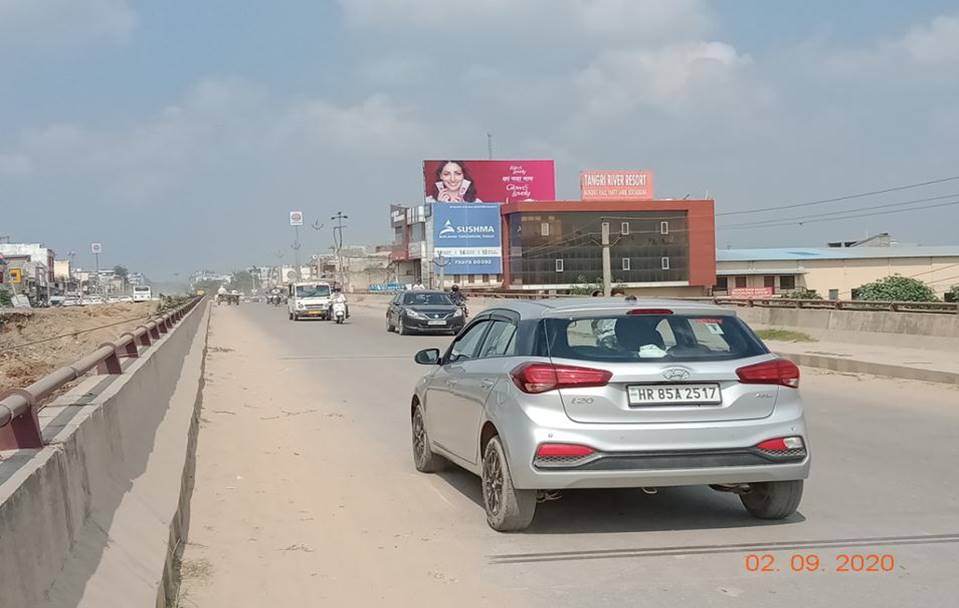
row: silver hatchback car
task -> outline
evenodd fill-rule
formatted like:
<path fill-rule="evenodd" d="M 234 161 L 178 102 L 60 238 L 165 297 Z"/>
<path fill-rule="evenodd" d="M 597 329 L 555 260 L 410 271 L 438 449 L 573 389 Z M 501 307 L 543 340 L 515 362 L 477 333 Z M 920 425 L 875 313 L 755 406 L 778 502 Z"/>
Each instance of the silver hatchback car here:
<path fill-rule="evenodd" d="M 450 461 L 480 476 L 488 524 L 499 531 L 522 530 L 532 522 L 537 502 L 562 489 L 702 485 L 739 494 L 745 509 L 760 519 L 782 519 L 796 512 L 811 463 L 799 390 L 799 368 L 771 353 L 732 309 L 683 301 L 626 298 L 583 298 L 509 302 L 476 315 L 445 351 L 430 348 L 416 353 L 416 363 L 434 366 L 416 385 L 411 405 L 413 455 L 417 470 L 434 473 Z"/>

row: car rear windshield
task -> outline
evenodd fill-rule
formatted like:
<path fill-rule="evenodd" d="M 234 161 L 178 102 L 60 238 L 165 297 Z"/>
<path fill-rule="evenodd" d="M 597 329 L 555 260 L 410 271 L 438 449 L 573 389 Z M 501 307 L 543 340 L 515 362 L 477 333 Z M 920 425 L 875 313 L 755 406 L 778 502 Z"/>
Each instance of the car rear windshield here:
<path fill-rule="evenodd" d="M 300 285 L 296 287 L 296 295 L 301 298 L 322 297 L 329 296 L 331 292 L 329 285 Z"/>
<path fill-rule="evenodd" d="M 409 293 L 404 295 L 403 305 L 453 305 L 448 295 L 441 293 Z"/>
<path fill-rule="evenodd" d="M 544 324 L 549 357 L 579 360 L 619 362 L 642 361 L 701 361 L 739 359 L 768 353 L 766 347 L 738 318 L 730 316 L 664 315 L 605 316 L 569 319 L 546 319 Z"/>

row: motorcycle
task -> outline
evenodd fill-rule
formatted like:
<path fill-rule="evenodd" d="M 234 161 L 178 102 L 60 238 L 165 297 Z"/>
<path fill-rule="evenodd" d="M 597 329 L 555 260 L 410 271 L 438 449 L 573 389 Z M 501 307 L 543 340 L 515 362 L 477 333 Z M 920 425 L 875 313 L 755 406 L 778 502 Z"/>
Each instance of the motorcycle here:
<path fill-rule="evenodd" d="M 278 294 L 272 294 L 267 298 L 267 302 L 277 307 L 281 304 L 281 296 Z"/>
<path fill-rule="evenodd" d="M 344 323 L 346 316 L 346 304 L 343 302 L 333 302 L 332 307 L 332 315 L 336 323 L 340 324 Z"/>

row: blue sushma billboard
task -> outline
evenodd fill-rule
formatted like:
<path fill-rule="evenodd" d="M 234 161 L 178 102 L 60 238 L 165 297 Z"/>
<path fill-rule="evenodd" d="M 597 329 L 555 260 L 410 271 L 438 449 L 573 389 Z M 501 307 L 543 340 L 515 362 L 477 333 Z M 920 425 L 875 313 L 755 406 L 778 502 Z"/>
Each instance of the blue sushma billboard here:
<path fill-rule="evenodd" d="M 445 261 L 445 274 L 498 274 L 502 272 L 502 255 L 499 205 L 487 203 L 471 204 L 450 204 L 432 204 L 434 251 L 434 260 L 438 260 L 442 255 Z"/>

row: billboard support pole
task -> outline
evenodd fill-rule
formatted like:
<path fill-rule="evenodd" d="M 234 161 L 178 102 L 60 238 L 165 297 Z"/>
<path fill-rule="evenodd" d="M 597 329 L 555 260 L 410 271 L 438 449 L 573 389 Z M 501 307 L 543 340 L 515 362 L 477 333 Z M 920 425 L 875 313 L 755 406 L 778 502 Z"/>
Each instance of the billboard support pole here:
<path fill-rule="evenodd" d="M 601 225 L 601 243 L 603 248 L 602 255 L 603 287 L 604 294 L 607 298 L 611 296 L 611 279 L 610 238 L 610 225 L 608 221 L 603 221 Z"/>

